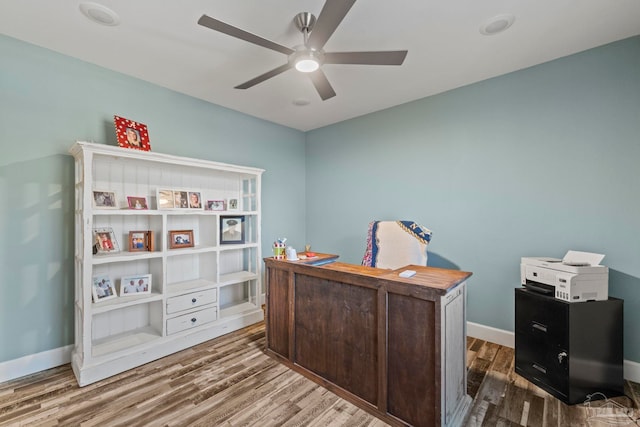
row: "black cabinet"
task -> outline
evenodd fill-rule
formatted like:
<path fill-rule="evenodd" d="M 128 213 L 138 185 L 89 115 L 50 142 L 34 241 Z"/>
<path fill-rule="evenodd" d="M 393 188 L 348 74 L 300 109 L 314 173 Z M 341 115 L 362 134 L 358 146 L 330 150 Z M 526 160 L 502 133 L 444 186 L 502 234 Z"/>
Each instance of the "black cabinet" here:
<path fill-rule="evenodd" d="M 522 288 L 516 288 L 515 293 L 515 371 L 522 376 L 567 404 L 583 403 L 589 393 L 600 392 L 609 397 L 623 395 L 623 300 L 613 298 L 603 301 L 594 301 L 569 303 Z"/>

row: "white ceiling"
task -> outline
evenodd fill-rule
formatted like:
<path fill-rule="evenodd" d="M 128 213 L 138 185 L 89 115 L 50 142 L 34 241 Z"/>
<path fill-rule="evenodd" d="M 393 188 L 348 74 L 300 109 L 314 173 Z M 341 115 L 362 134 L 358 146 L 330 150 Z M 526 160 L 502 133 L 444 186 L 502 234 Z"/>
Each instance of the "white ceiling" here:
<path fill-rule="evenodd" d="M 233 89 L 237 85 L 285 63 L 285 55 L 212 30 L 196 24 L 201 15 L 205 14 L 288 47 L 301 44 L 302 36 L 293 23 L 293 16 L 304 11 L 319 15 L 324 0 L 94 0 L 119 14 L 121 22 L 119 26 L 104 26 L 90 21 L 79 10 L 79 0 L 0 0 L 0 31 L 6 35 L 129 75 L 244 113 L 293 128 L 306 131 L 497 76 L 618 40 L 640 34 L 640 0 L 461 0 L 457 1 L 413 0 L 358 0 L 324 47 L 326 51 L 409 50 L 402 66 L 324 65 L 323 69 L 338 96 L 321 101 L 307 75 L 290 70 L 246 90 Z M 479 28 L 492 17 L 506 13 L 514 14 L 516 20 L 506 32 L 490 36 L 481 35 Z M 309 105 L 295 106 L 295 100 L 307 100 Z"/>

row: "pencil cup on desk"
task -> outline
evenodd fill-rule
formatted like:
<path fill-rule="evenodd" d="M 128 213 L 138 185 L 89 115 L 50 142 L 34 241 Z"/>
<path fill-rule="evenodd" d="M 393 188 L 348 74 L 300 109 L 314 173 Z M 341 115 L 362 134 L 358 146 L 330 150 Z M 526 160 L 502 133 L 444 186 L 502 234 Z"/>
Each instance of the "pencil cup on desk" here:
<path fill-rule="evenodd" d="M 285 251 L 286 247 L 284 243 L 274 243 L 273 248 L 273 254 L 274 259 L 278 259 L 280 260 L 285 259 Z"/>

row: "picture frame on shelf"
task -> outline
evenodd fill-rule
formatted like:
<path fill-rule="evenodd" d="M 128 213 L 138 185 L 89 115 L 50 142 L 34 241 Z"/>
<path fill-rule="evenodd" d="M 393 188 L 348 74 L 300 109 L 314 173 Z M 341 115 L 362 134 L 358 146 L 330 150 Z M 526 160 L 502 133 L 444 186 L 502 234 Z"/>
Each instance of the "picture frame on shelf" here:
<path fill-rule="evenodd" d="M 157 189 L 156 195 L 157 205 L 157 209 L 174 209 L 174 199 L 173 190 L 169 189 Z"/>
<path fill-rule="evenodd" d="M 118 205 L 116 193 L 112 191 L 94 190 L 93 192 L 92 205 L 94 209 L 118 209 Z"/>
<path fill-rule="evenodd" d="M 152 275 L 150 274 L 141 275 L 123 276 L 120 281 L 120 297 L 131 296 L 137 296 L 151 293 L 152 279 Z"/>
<path fill-rule="evenodd" d="M 118 145 L 123 148 L 135 149 L 145 151 L 151 151 L 151 149 L 147 127 L 146 125 L 115 115 L 114 116 L 114 121 Z"/>
<path fill-rule="evenodd" d="M 100 302 L 115 298 L 118 296 L 117 293 L 116 288 L 112 281 L 110 277 L 106 275 L 100 275 L 98 276 L 93 276 L 92 281 L 92 294 L 94 303 Z"/>
<path fill-rule="evenodd" d="M 154 236 L 153 231 L 147 230 L 142 231 L 129 231 L 129 252 L 135 252 L 154 251 Z"/>
<path fill-rule="evenodd" d="M 224 211 L 225 209 L 225 201 L 223 200 L 208 200 L 206 205 L 206 209 L 212 211 Z"/>
<path fill-rule="evenodd" d="M 193 230 L 170 230 L 169 233 L 169 248 L 172 249 L 194 247 L 194 239 Z"/>
<path fill-rule="evenodd" d="M 127 196 L 127 201 L 129 209 L 140 210 L 144 210 L 148 209 L 148 206 L 147 201 L 145 197 Z"/>
<path fill-rule="evenodd" d="M 236 211 L 239 210 L 239 202 L 238 198 L 228 198 L 227 201 L 226 206 L 226 210 L 232 211 Z"/>
<path fill-rule="evenodd" d="M 220 244 L 241 244 L 245 243 L 245 216 L 236 215 L 238 216 L 220 216 Z"/>
<path fill-rule="evenodd" d="M 189 209 L 197 209 L 202 210 L 203 208 L 201 193 L 198 191 L 189 191 L 188 194 Z"/>
<path fill-rule="evenodd" d="M 112 228 L 97 228 L 93 230 L 95 254 L 103 254 L 116 253 L 120 251 L 120 249 L 114 232 Z"/>
<path fill-rule="evenodd" d="M 174 203 L 174 208 L 185 209 L 189 208 L 189 206 L 188 191 L 175 190 L 173 191 Z"/>

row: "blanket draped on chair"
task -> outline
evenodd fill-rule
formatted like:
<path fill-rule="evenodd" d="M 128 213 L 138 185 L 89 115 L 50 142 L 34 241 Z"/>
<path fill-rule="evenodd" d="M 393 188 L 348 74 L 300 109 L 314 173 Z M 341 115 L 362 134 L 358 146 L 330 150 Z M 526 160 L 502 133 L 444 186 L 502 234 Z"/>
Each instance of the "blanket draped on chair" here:
<path fill-rule="evenodd" d="M 412 221 L 400 220 L 398 221 L 372 221 L 369 225 L 367 240 L 367 247 L 363 258 L 362 265 L 383 268 L 396 269 L 409 264 L 426 265 L 427 261 L 427 246 L 431 239 L 432 231 Z"/>

